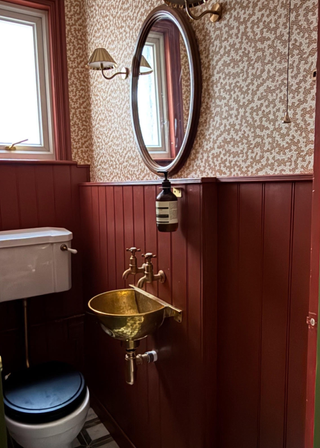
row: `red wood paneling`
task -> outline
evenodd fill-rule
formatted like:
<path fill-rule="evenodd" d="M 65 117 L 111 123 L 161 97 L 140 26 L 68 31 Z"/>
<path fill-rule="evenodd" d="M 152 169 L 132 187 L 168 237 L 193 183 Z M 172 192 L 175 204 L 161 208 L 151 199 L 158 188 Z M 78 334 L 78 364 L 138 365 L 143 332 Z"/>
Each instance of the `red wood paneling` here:
<path fill-rule="evenodd" d="M 81 168 L 72 163 L 0 162 L 0 230 L 6 230 L 31 227 L 54 226 L 66 227 L 74 233 L 73 247 L 79 248 L 79 254 L 72 258 L 73 287 L 70 291 L 38 297 L 28 299 L 28 303 L 30 331 L 30 357 L 32 363 L 55 358 L 68 361 L 83 366 L 83 353 L 84 307 L 82 292 L 82 253 L 80 233 L 79 206 L 79 183 L 88 180 L 88 168 Z M 23 322 L 22 301 L 17 301 L 0 303 L 0 352 L 3 358 L 6 371 L 10 371 L 24 364 Z"/>
<path fill-rule="evenodd" d="M 305 404 L 307 332 L 305 321 L 308 298 L 310 236 L 311 182 L 304 178 L 279 178 L 242 182 L 225 182 L 219 183 L 202 181 L 175 183 L 183 189 L 183 196 L 179 201 L 180 226 L 177 232 L 171 234 L 156 232 L 154 203 L 159 187 L 154 184 L 83 184 L 81 188 L 81 206 L 88 269 L 85 274 L 86 300 L 96 293 L 123 286 L 122 273 L 129 265 L 129 254 L 124 250 L 132 245 L 157 254 L 154 264 L 155 270 L 163 269 L 168 277 L 164 284 L 147 285 L 147 289 L 184 310 L 182 325 L 168 319 L 159 331 L 140 343 L 139 352 L 156 348 L 159 353 L 159 361 L 153 365 L 138 367 L 137 383 L 132 387 L 124 383 L 124 346 L 102 333 L 94 318 L 89 317 L 86 335 L 89 375 L 92 388 L 110 414 L 137 448 L 277 448 L 301 448 L 305 430 L 304 422 Z M 138 278 L 130 276 L 125 284 L 136 283 Z"/>
<path fill-rule="evenodd" d="M 305 365 L 309 367 L 307 363 L 307 354 L 306 347 L 308 339 L 308 329 L 305 318 L 308 313 L 308 295 L 309 279 L 306 275 L 310 260 L 310 235 L 304 230 L 311 227 L 311 215 L 310 213 L 311 205 L 310 184 L 304 183 L 295 183 L 295 195 L 293 225 L 294 231 L 292 242 L 291 295 L 288 324 L 287 377 L 287 415 L 286 440 L 288 448 L 298 448 L 304 445 L 304 434 L 309 430 L 301 423 L 305 420 L 306 406 L 306 396 L 305 387 L 301 386 L 306 384 L 307 376 Z"/>
<path fill-rule="evenodd" d="M 203 254 L 201 262 L 201 276 L 200 280 L 201 294 L 201 303 L 200 307 L 202 314 L 202 318 L 200 321 L 202 348 L 201 355 L 201 363 L 203 371 L 203 382 L 199 391 L 206 398 L 204 412 L 205 413 L 202 425 L 205 437 L 203 446 L 208 447 L 217 446 L 217 351 L 218 311 L 217 306 L 218 302 L 217 279 L 217 254 L 218 230 L 217 226 L 218 222 L 217 187 L 214 183 L 205 185 L 201 192 L 201 210 L 202 220 L 201 245 Z"/>
<path fill-rule="evenodd" d="M 292 216 L 291 201 L 292 185 L 290 183 L 283 185 L 273 184 L 265 186 L 265 199 L 263 275 L 263 289 L 262 338 L 261 371 L 260 445 L 264 448 L 272 446 L 276 447 L 283 447 L 284 433 L 285 387 L 287 329 L 288 293 L 291 257 L 290 248 Z"/>
<path fill-rule="evenodd" d="M 20 224 L 20 220 L 19 201 L 17 184 L 16 169 L 15 165 L 9 165 L 5 167 L 7 169 L 1 169 L 0 184 L 1 217 L 2 230 L 7 230 L 17 228 L 19 228 Z"/>
<path fill-rule="evenodd" d="M 236 446 L 240 448 L 302 447 L 305 430 L 304 420 L 306 395 L 307 349 L 307 327 L 305 321 L 307 316 L 310 242 L 311 195 L 311 182 L 228 183 L 219 185 L 218 230 L 218 448 L 229 448 Z"/>
<path fill-rule="evenodd" d="M 182 325 L 167 320 L 161 330 L 140 343 L 139 352 L 156 348 L 159 352 L 160 361 L 151 366 L 139 366 L 136 384 L 132 387 L 125 384 L 124 377 L 124 348 L 120 343 L 103 334 L 91 318 L 86 336 L 92 388 L 135 446 L 142 448 L 174 448 L 193 447 L 195 442 L 203 439 L 202 418 L 204 414 L 204 399 L 202 394 L 203 358 L 201 279 L 202 266 L 201 261 L 202 240 L 201 185 L 189 185 L 184 191 L 183 198 L 179 200 L 181 225 L 178 231 L 173 234 L 158 233 L 155 222 L 155 199 L 159 189 L 157 185 L 115 186 L 86 185 L 81 188 L 83 221 L 87 223 L 83 233 L 89 237 L 91 245 L 100 247 L 100 251 L 108 251 L 107 266 L 100 266 L 94 255 L 94 247 L 88 254 L 88 262 L 96 273 L 96 284 L 101 284 L 100 279 L 109 271 L 108 289 L 123 287 L 122 273 L 129 266 L 129 255 L 124 249 L 134 245 L 142 250 L 137 255 L 140 264 L 144 263 L 141 253 L 152 252 L 158 256 L 154 260 L 154 270 L 163 269 L 168 277 L 164 284 L 145 285 L 147 289 L 185 311 Z M 95 234 L 98 216 L 92 209 L 97 191 L 100 197 L 103 191 L 106 198 L 106 221 L 100 224 L 100 239 Z M 94 286 L 86 290 L 87 300 L 93 295 Z M 130 276 L 125 284 L 136 283 L 138 279 Z M 106 228 L 105 237 L 101 238 L 101 228 Z M 192 437 L 187 429 L 190 425 L 194 429 Z M 216 253 L 211 253 L 212 260 L 216 257 Z M 92 346 L 100 348 L 92 351 Z M 101 351 L 107 355 L 101 357 Z"/>

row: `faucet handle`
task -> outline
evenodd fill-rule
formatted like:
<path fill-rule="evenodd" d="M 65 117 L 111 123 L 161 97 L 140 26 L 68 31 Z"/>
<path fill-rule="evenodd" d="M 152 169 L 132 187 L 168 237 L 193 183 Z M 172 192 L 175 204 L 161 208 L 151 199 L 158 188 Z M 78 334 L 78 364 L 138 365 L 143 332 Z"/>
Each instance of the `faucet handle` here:
<path fill-rule="evenodd" d="M 134 257 L 136 252 L 140 252 L 141 250 L 140 248 L 132 247 L 130 248 L 126 248 L 126 251 L 131 252 L 132 256 L 133 257 Z"/>
<path fill-rule="evenodd" d="M 147 254 L 142 254 L 142 257 L 145 258 L 146 263 L 151 263 L 151 259 L 153 258 L 157 258 L 155 257 L 157 256 L 151 253 L 145 253 Z"/>

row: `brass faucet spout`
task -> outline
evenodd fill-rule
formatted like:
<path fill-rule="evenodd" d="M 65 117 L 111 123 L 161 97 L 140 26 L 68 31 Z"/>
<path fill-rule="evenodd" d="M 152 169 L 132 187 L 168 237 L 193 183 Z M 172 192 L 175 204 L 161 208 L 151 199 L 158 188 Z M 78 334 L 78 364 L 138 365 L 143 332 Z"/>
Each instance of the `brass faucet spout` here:
<path fill-rule="evenodd" d="M 147 280 L 147 276 L 145 274 L 144 276 L 140 278 L 137 284 L 138 289 L 139 288 L 143 288 L 143 287 Z"/>
<path fill-rule="evenodd" d="M 151 283 L 154 281 L 159 281 L 164 284 L 166 277 L 164 271 L 160 270 L 158 274 L 154 274 L 153 269 L 152 258 L 153 258 L 157 257 L 151 253 L 145 253 L 147 254 L 141 256 L 145 258 L 145 262 L 142 267 L 144 271 L 144 277 L 140 278 L 137 284 L 138 289 L 143 287 L 145 283 Z"/>
<path fill-rule="evenodd" d="M 122 277 L 125 281 L 131 273 L 131 268 L 129 268 L 123 272 Z"/>

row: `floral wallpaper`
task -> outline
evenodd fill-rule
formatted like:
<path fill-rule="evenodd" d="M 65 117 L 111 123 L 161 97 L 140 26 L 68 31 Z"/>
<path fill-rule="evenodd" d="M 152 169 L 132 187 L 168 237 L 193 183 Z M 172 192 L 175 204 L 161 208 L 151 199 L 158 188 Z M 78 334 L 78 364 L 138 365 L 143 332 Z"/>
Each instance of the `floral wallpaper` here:
<path fill-rule="evenodd" d="M 282 124 L 286 103 L 286 80 L 289 0 L 271 0 L 267 2 L 260 0 L 230 0 L 222 2 L 223 16 L 219 23 L 212 24 L 207 17 L 192 23 L 198 42 L 201 60 L 203 83 L 201 115 L 196 140 L 188 161 L 176 177 L 237 176 L 307 173 L 312 172 L 315 105 L 315 83 L 311 76 L 316 66 L 318 1 L 314 0 L 292 0 L 290 65 L 289 70 L 289 112 L 292 124 Z M 130 66 L 140 28 L 145 18 L 153 8 L 164 3 L 160 0 L 120 0 L 113 2 L 102 0 L 65 0 L 73 159 L 80 163 L 90 163 L 92 180 L 99 182 L 155 179 L 155 175 L 149 171 L 142 161 L 136 147 L 130 116 L 130 77 L 125 81 L 118 77 L 111 81 L 104 80 L 99 72 L 88 70 L 86 64 L 92 51 L 99 46 L 105 46 L 120 66 Z M 197 13 L 211 6 L 209 2 L 195 9 Z"/>

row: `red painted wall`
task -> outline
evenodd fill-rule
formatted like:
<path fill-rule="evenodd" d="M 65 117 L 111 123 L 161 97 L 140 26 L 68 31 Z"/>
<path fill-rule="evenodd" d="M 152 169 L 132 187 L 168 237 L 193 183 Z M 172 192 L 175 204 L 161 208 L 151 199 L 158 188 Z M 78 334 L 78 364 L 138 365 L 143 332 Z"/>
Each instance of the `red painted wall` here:
<path fill-rule="evenodd" d="M 215 336 L 216 326 L 214 321 L 216 302 L 216 284 L 214 276 L 209 276 L 209 270 L 216 264 L 216 241 L 214 237 L 216 220 L 216 183 L 203 184 L 199 183 L 183 185 L 183 197 L 179 202 L 181 221 L 179 231 L 172 233 L 158 233 L 155 224 L 155 198 L 159 188 L 151 184 L 143 186 L 97 186 L 90 184 L 81 187 L 81 206 L 86 238 L 85 277 L 87 299 L 100 292 L 110 289 L 121 288 L 137 280 L 131 276 L 126 283 L 122 279 L 122 273 L 129 265 L 129 255 L 125 249 L 134 245 L 141 248 L 142 252 L 150 251 L 158 255 L 154 262 L 155 272 L 163 268 L 168 280 L 163 284 L 148 285 L 148 290 L 157 294 L 164 300 L 184 310 L 183 324 L 168 319 L 156 334 L 142 341 L 139 350 L 141 354 L 148 349 L 158 348 L 160 361 L 153 365 L 139 367 L 137 382 L 133 387 L 126 384 L 124 376 L 124 359 L 125 351 L 120 342 L 112 339 L 103 333 L 95 318 L 90 317 L 86 329 L 86 362 L 90 369 L 89 378 L 92 392 L 109 411 L 137 448 L 151 448 L 209 447 L 214 425 L 216 359 Z M 211 208 L 204 209 L 203 204 L 207 199 L 211 201 Z M 207 389 L 203 388 L 209 375 L 211 381 Z M 205 304 L 203 299 L 205 292 L 210 299 Z M 211 233 L 211 239 L 206 240 L 203 235 Z M 210 325 L 204 324 L 210 318 Z M 122 440 L 120 446 L 125 446 Z"/>
<path fill-rule="evenodd" d="M 218 447 L 300 448 L 304 446 L 307 359 L 307 329 L 310 244 L 311 208 L 311 182 L 282 182 L 221 184 L 219 188 L 218 263 L 218 424 L 219 430 Z"/>
<path fill-rule="evenodd" d="M 124 383 L 124 349 L 120 343 L 105 335 L 94 318 L 89 317 L 86 335 L 89 378 L 102 406 L 107 410 L 137 448 L 271 448 L 302 448 L 305 428 L 307 328 L 305 321 L 308 312 L 311 200 L 311 180 L 302 177 L 273 179 L 248 179 L 244 182 L 226 179 L 218 184 L 204 180 L 183 184 L 184 193 L 180 205 L 180 229 L 171 235 L 158 233 L 155 226 L 154 201 L 159 187 L 152 184 L 138 185 L 86 184 L 81 187 L 81 202 L 86 244 L 85 299 L 105 290 L 125 287 L 120 275 L 128 266 L 129 257 L 124 248 L 134 245 L 157 254 L 155 269 L 163 269 L 169 278 L 165 284 L 152 286 L 151 291 L 185 311 L 183 325 L 168 321 L 154 336 L 142 342 L 140 351 L 157 348 L 161 358 L 155 365 L 139 368 L 137 384 L 132 387 Z M 122 446 L 133 446 L 122 438 Z"/>
<path fill-rule="evenodd" d="M 75 164 L 66 162 L 36 163 L 23 161 L 22 163 L 14 162 L 0 162 L 0 230 L 47 226 L 64 227 L 72 231 L 74 235 L 72 246 L 81 249 L 80 222 L 79 183 L 89 180 L 89 167 L 79 167 Z M 82 268 L 81 261 L 82 255 L 81 250 L 79 254 L 73 257 L 73 286 L 71 290 L 63 293 L 54 294 L 28 299 L 30 334 L 30 357 L 31 363 L 54 359 L 67 361 L 82 368 L 83 363 L 84 304 L 82 290 Z M 18 300 L 10 302 L 0 303 L 0 352 L 2 356 L 6 373 L 22 366 L 24 362 L 23 317 L 22 301 Z"/>
<path fill-rule="evenodd" d="M 86 365 L 93 392 L 126 434 L 132 442 L 121 438 L 122 448 L 134 444 L 138 448 L 267 448 L 271 447 L 298 448 L 303 447 L 305 404 L 307 329 L 310 235 L 311 181 L 300 177 L 265 181 L 207 182 L 203 180 L 181 184 L 184 196 L 180 201 L 180 228 L 171 235 L 156 232 L 154 215 L 154 200 L 158 190 L 157 185 L 107 185 L 81 184 L 79 200 L 78 184 L 88 180 L 88 170 L 69 163 L 1 163 L 0 168 L 0 226 L 1 230 L 34 226 L 62 226 L 74 231 L 73 246 L 81 249 L 73 264 L 73 287 L 71 292 L 29 299 L 30 321 L 31 362 L 36 362 L 52 358 L 67 360 L 80 367 L 83 363 L 84 327 L 83 303 L 96 293 L 124 286 L 121 275 L 128 265 L 129 256 L 124 248 L 134 245 L 157 254 L 155 269 L 164 269 L 168 279 L 165 284 L 152 286 L 149 290 L 184 310 L 183 324 L 169 321 L 153 336 L 142 342 L 140 350 L 158 348 L 161 360 L 154 365 L 139 367 L 137 384 L 131 388 L 124 383 L 124 347 L 103 333 L 94 318 L 88 316 L 86 331 Z M 0 350 L 7 372 L 23 364 L 22 305 L 17 301 L 0 304 Z M 81 259 L 86 267 L 82 276 Z M 82 241 L 79 233 L 83 225 Z"/>

